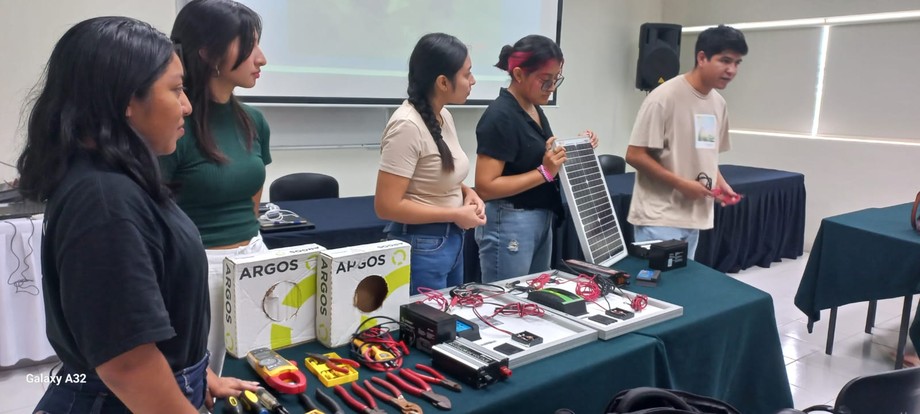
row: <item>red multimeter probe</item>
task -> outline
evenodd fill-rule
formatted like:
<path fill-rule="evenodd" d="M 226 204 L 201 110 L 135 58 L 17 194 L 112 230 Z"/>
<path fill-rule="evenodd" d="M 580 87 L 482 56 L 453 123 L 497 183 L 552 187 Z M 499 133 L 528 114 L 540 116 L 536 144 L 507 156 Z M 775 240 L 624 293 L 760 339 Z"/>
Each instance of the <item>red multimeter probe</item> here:
<path fill-rule="evenodd" d="M 305 375 L 299 370 L 295 364 L 284 358 L 274 351 L 268 348 L 258 348 L 247 353 L 247 360 L 250 365 L 267 384 L 274 389 L 282 393 L 289 394 L 300 394 L 306 390 L 307 382 Z"/>

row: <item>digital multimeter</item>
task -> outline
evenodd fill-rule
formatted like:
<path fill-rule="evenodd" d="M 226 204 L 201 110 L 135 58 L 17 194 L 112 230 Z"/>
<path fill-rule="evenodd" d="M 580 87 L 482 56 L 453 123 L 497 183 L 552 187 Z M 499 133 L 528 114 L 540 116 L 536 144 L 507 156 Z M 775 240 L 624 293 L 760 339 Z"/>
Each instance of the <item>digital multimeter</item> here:
<path fill-rule="evenodd" d="M 299 394 L 306 390 L 307 381 L 305 375 L 298 369 L 296 365 L 269 348 L 258 348 L 247 353 L 247 360 L 249 364 L 267 384 L 279 392 L 289 394 Z"/>

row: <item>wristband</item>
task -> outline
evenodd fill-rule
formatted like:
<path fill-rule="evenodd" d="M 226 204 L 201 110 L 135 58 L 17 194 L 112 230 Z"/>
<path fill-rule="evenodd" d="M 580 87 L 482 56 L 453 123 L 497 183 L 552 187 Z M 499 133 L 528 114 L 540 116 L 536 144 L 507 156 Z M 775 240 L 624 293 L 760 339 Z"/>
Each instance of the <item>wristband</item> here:
<path fill-rule="evenodd" d="M 537 167 L 538 172 L 542 173 L 541 174 L 547 182 L 553 182 L 555 178 L 551 175 L 549 173 L 545 168 L 543 165 L 541 165 Z"/>

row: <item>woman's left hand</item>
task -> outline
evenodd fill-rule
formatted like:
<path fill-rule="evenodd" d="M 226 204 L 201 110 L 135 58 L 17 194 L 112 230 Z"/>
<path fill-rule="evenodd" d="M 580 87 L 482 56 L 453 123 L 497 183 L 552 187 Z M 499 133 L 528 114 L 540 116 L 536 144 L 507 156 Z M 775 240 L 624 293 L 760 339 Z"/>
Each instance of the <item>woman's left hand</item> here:
<path fill-rule="evenodd" d="M 596 135 L 593 131 L 589 130 L 586 130 L 579 134 L 579 136 L 585 136 L 589 138 L 592 146 L 592 148 L 596 149 L 598 145 L 598 139 Z"/>
<path fill-rule="evenodd" d="M 242 391 L 247 390 L 255 392 L 259 386 L 259 382 L 246 381 L 231 377 L 219 377 L 208 367 L 207 374 L 207 388 L 205 404 L 209 412 L 214 408 L 214 398 L 223 398 L 231 396 L 239 396 Z"/>
<path fill-rule="evenodd" d="M 476 214 L 481 218 L 485 218 L 484 202 L 473 189 L 469 189 L 466 193 L 464 200 L 464 205 L 472 205 L 476 206 Z"/>

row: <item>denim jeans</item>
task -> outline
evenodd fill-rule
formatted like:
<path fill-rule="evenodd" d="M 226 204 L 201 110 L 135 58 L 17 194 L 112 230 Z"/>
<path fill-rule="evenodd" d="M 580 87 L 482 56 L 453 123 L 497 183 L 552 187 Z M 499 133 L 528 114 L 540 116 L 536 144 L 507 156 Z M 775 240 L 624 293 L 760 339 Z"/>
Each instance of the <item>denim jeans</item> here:
<path fill-rule="evenodd" d="M 43 411 L 50 414 L 115 414 L 130 413 L 126 406 L 121 402 L 94 372 L 88 373 L 79 373 L 64 365 L 55 376 L 61 379 L 58 384 L 50 384 L 33 412 Z M 174 374 L 180 389 L 195 408 L 203 407 L 206 388 L 206 369 L 208 365 L 208 355 L 191 367 L 180 370 Z"/>
<path fill-rule="evenodd" d="M 552 228 L 554 217 L 553 211 L 542 209 L 517 209 L 511 203 L 501 200 L 486 201 L 487 224 L 475 229 L 475 238 L 479 246 L 479 254 L 483 283 L 491 283 L 500 280 L 545 271 L 551 268 L 552 244 Z"/>
<path fill-rule="evenodd" d="M 688 258 L 693 261 L 699 238 L 699 229 L 688 229 L 671 227 L 655 226 L 637 226 L 634 226 L 634 240 L 637 242 L 653 240 L 660 240 L 664 241 L 674 239 L 686 241 L 688 245 Z"/>
<path fill-rule="evenodd" d="M 436 223 L 416 225 L 410 225 L 392 222 L 385 227 L 388 238 L 404 241 L 411 245 L 410 294 L 414 295 L 418 293 L 418 287 L 424 287 L 438 289 L 459 285 L 463 283 L 463 255 L 464 231 L 452 223 Z"/>

